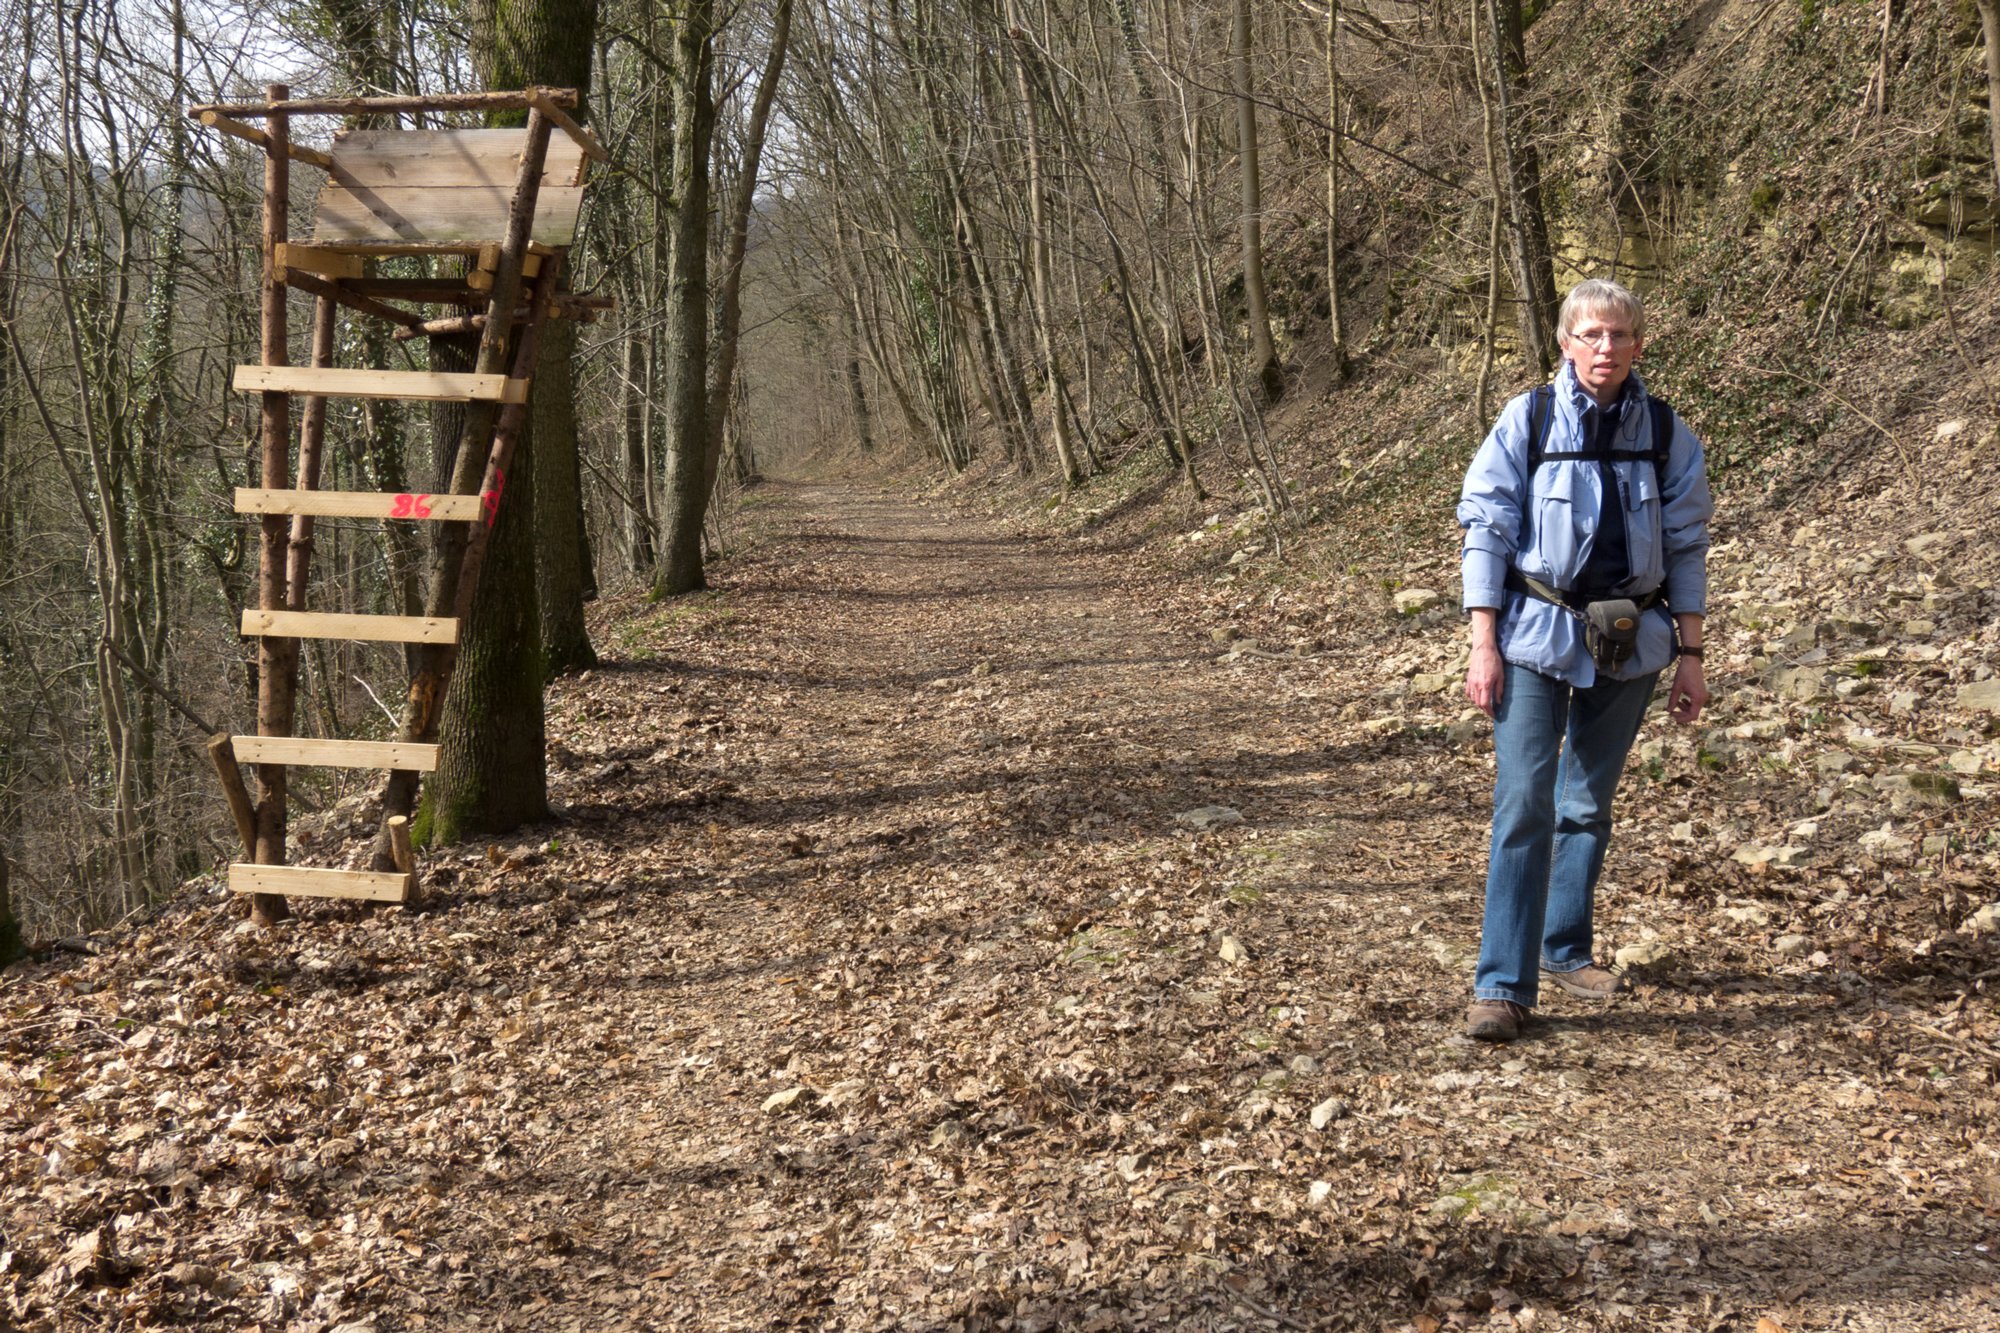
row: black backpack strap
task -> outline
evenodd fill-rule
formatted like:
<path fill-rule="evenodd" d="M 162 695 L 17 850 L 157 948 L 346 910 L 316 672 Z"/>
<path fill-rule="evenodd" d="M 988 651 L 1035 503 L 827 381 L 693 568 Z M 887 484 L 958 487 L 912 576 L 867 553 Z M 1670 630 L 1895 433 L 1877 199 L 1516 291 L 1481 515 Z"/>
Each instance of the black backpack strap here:
<path fill-rule="evenodd" d="M 1531 391 L 1529 417 L 1528 475 L 1531 479 L 1545 458 L 1546 445 L 1553 418 L 1553 386 L 1544 384 Z"/>
<path fill-rule="evenodd" d="M 1529 475 L 1544 462 L 1551 460 L 1625 461 L 1649 460 L 1655 472 L 1659 492 L 1664 499 L 1666 488 L 1665 479 L 1674 431 L 1675 414 L 1667 400 L 1648 394 L 1648 406 L 1651 426 L 1649 447 L 1644 450 L 1612 450 L 1604 453 L 1582 450 L 1548 451 L 1546 447 L 1553 411 L 1553 388 L 1545 385 L 1534 390 L 1530 413 Z"/>
<path fill-rule="evenodd" d="M 1675 413 L 1668 400 L 1649 394 L 1648 399 L 1651 421 L 1652 446 L 1650 453 L 1660 494 L 1664 502 L 1666 492 L 1666 474 L 1674 433 Z"/>

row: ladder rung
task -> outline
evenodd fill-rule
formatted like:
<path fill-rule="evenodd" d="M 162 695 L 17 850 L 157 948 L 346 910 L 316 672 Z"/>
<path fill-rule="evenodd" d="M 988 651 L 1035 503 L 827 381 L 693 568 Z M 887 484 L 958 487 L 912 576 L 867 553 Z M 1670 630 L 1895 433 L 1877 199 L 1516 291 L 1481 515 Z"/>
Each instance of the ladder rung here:
<path fill-rule="evenodd" d="M 229 868 L 229 887 L 234 892 L 320 897 L 401 903 L 409 901 L 414 876 L 398 872 L 351 871 L 319 868 L 232 863 Z"/>
<path fill-rule="evenodd" d="M 438 750 L 436 743 L 375 742 L 337 739 L 241 735 L 232 737 L 232 745 L 239 762 L 429 772 L 436 770 Z"/>
<path fill-rule="evenodd" d="M 234 373 L 233 388 L 241 393 L 278 392 L 325 396 L 438 401 L 493 401 L 519 405 L 527 400 L 528 382 L 503 375 L 315 367 L 239 365 Z"/>
<path fill-rule="evenodd" d="M 477 520 L 482 514 L 482 499 L 478 496 L 238 488 L 235 492 L 235 511 L 242 514 L 275 514 L 362 518 L 461 521 Z"/>
<path fill-rule="evenodd" d="M 431 643 L 454 643 L 457 639 L 457 619 L 279 611 L 247 609 L 242 613 L 241 634 L 251 636 Z"/>

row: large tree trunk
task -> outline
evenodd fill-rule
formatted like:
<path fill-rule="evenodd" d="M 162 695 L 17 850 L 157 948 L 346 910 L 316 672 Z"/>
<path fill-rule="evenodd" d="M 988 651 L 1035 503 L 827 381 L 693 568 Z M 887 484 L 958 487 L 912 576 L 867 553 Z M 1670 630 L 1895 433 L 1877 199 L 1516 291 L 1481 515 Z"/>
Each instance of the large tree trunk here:
<path fill-rule="evenodd" d="M 653 591 L 655 597 L 674 596 L 706 587 L 701 543 L 708 498 L 708 275 L 710 164 L 715 112 L 713 97 L 713 0 L 690 0 L 675 40 L 676 85 L 669 269 L 662 331 L 670 348 L 666 368 L 666 453 L 662 556 Z"/>
<path fill-rule="evenodd" d="M 1270 328 L 1261 238 L 1262 199 L 1255 95 L 1251 71 L 1251 16 L 1249 0 L 1234 0 L 1232 31 L 1232 61 L 1241 185 L 1241 219 L 1242 259 L 1250 353 L 1249 373 L 1260 386 L 1266 403 L 1274 402 L 1283 394 L 1283 370 L 1276 353 Z"/>
<path fill-rule="evenodd" d="M 583 611 L 590 574 L 583 556 L 585 545 L 573 365 L 577 335 L 570 321 L 557 321 L 543 331 L 533 394 L 532 426 L 522 440 L 531 456 L 515 460 L 514 479 L 523 478 L 532 461 L 537 505 L 533 557 L 541 614 L 542 648 L 550 674 L 587 669 L 598 660 L 589 640 Z M 539 85 L 577 88 L 579 118 L 587 120 L 598 9 L 597 0 L 476 0 L 474 56 L 486 88 L 501 89 Z M 519 124 L 524 112 L 501 117 L 504 123 Z"/>
<path fill-rule="evenodd" d="M 534 470 L 534 490 L 537 520 L 534 560 L 544 662 L 550 676 L 585 670 L 597 665 L 597 656 L 590 642 L 583 609 L 591 582 L 584 528 L 574 374 L 577 327 L 573 320 L 552 320 L 543 328 L 531 409 L 532 424 L 526 435 Z M 517 460 L 515 470 L 518 476 L 526 460 Z"/>
<path fill-rule="evenodd" d="M 544 681 L 535 569 L 535 430 L 523 429 L 514 454 L 467 623 L 462 625 L 460 650 L 444 698 L 438 735 L 439 765 L 426 787 L 412 830 L 420 843 L 450 843 L 475 833 L 503 833 L 546 816 Z M 464 371 L 474 366 L 478 335 L 432 339 L 432 365 L 439 370 Z M 469 408 L 462 403 L 433 405 L 433 437 L 440 441 L 460 440 Z M 436 493 L 450 492 L 455 460 L 440 455 Z M 483 453 L 484 439 L 467 442 Z"/>
<path fill-rule="evenodd" d="M 537 457 L 550 437 L 557 451 L 574 440 L 573 405 L 566 421 L 561 408 L 572 400 L 567 375 L 538 360 L 530 419 L 521 431 L 502 484 L 504 492 L 459 641 L 438 727 L 439 760 L 413 829 L 422 842 L 451 842 L 471 833 L 500 833 L 547 816 L 543 689 L 547 673 L 539 605 L 537 534 L 555 528 L 551 559 L 574 570 L 580 512 L 550 517 L 536 511 Z M 487 88 L 554 83 L 553 73 L 587 72 L 595 20 L 595 0 L 480 0 L 474 12 L 474 57 Z M 458 442 L 453 458 L 441 459 L 439 493 L 462 489 L 456 482 L 481 470 L 500 415 L 491 404 L 439 404 L 433 415 L 434 440 Z M 512 361 L 505 335 L 491 326 L 478 338 L 432 339 L 433 367 L 490 370 Z M 459 600 L 456 579 L 443 575 L 465 543 L 440 542 L 440 580 L 431 598 Z M 400 813 L 403 776 L 397 775 L 384 814 Z M 553 400 L 555 428 L 541 431 L 545 398 Z M 515 293 L 496 288 L 493 296 L 510 309 Z M 387 849 L 378 841 L 378 864 Z"/>

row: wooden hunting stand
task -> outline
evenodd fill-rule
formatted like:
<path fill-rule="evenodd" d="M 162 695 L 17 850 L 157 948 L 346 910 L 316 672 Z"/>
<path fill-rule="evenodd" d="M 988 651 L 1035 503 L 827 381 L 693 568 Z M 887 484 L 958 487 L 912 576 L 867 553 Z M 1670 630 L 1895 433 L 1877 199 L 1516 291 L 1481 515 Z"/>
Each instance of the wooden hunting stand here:
<path fill-rule="evenodd" d="M 549 317 L 591 314 L 605 303 L 557 295 L 564 259 L 576 227 L 587 160 L 608 155 L 565 111 L 577 104 L 576 90 L 544 88 L 438 97 L 290 99 L 287 87 L 272 85 L 264 102 L 197 106 L 188 115 L 264 150 L 260 364 L 237 367 L 233 388 L 261 396 L 261 485 L 236 491 L 236 512 L 261 515 L 258 606 L 242 612 L 242 634 L 259 637 L 257 735 L 217 736 L 209 745 L 249 858 L 230 867 L 230 888 L 251 895 L 255 918 L 267 924 L 285 916 L 287 894 L 410 903 L 418 891 L 407 823 L 422 773 L 436 769 L 439 715 L 526 410 L 542 326 Z M 328 397 L 455 401 L 468 404 L 447 495 L 325 492 L 318 487 Z M 434 584 L 424 616 L 329 615 L 306 607 L 315 516 L 442 523 Z M 388 743 L 293 736 L 301 638 L 415 643 L 416 667 L 397 740 Z M 386 855 L 368 872 L 286 865 L 288 765 L 375 769 L 390 772 L 384 799 Z M 479 333 L 476 363 L 469 374 L 334 367 L 336 306 L 394 324 L 397 339 Z M 296 116 L 526 110 L 524 129 L 346 131 L 326 154 L 291 141 Z M 310 241 L 288 238 L 289 171 L 296 160 L 326 172 Z M 463 255 L 465 276 L 415 279 L 365 276 L 366 256 Z M 315 297 L 309 366 L 288 364 L 286 289 Z M 290 460 L 291 398 L 303 397 L 296 476 Z M 239 763 L 256 764 L 261 791 L 253 804 Z M 428 316 L 423 306 L 443 306 L 453 313 Z"/>

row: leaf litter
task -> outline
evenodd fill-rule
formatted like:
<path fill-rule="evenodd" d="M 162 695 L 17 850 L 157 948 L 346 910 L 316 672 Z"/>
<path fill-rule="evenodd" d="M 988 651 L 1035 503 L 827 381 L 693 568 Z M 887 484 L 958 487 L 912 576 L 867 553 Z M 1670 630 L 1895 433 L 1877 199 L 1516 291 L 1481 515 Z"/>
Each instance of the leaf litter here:
<path fill-rule="evenodd" d="M 1720 553 L 1718 716 L 1691 735 L 1647 724 L 1600 905 L 1601 936 L 1637 962 L 1632 992 L 1605 1007 L 1553 995 L 1523 1042 L 1496 1050 L 1458 1036 L 1477 927 L 1491 749 L 1457 703 L 1451 608 L 1334 578 L 1309 594 L 1188 578 L 1097 542 L 1035 537 L 951 508 L 841 487 L 771 486 L 758 507 L 763 540 L 726 567 L 720 593 L 664 609 L 629 600 L 598 608 L 607 664 L 550 691 L 552 824 L 493 845 L 427 854 L 423 911 L 315 904 L 272 933 L 237 923 L 219 886 L 195 887 L 96 956 L 17 967 L 0 989 L 0 1326 L 269 1328 L 1438 1329 L 1953 1329 L 1996 1323 L 1995 932 L 1975 925 L 1994 884 L 1990 743 L 1949 709 L 1975 658 L 1915 655 L 1788 609 L 1770 561 Z M 1865 660 L 1863 691 L 1761 673 Z M 1877 785 L 1875 776 L 1937 769 L 1957 782 Z M 1920 578 L 1919 556 L 1887 551 L 1884 577 Z M 1973 616 L 1991 591 L 1928 606 Z M 1403 581 L 1448 586 L 1441 566 Z"/>

